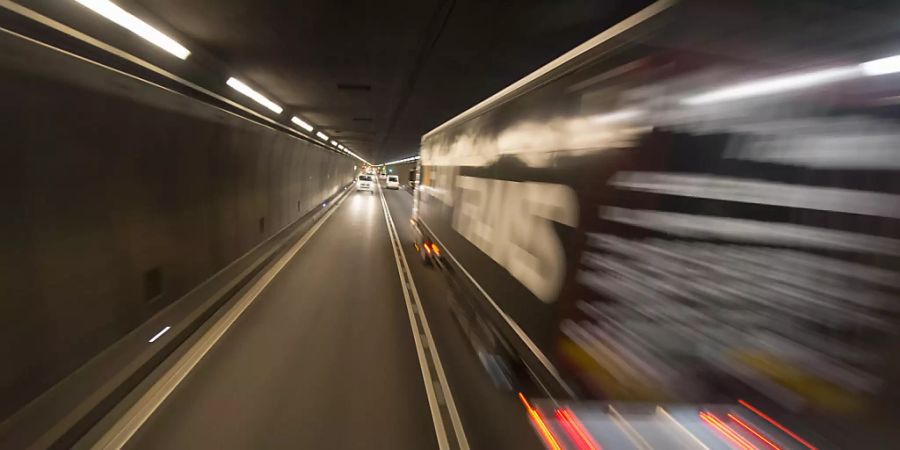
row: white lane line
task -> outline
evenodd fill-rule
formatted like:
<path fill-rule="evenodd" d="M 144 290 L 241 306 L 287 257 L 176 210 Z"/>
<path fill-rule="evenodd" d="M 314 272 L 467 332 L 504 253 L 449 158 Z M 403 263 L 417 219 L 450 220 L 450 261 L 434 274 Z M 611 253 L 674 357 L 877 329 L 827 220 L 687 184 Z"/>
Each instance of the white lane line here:
<path fill-rule="evenodd" d="M 628 423 L 624 417 L 611 405 L 608 405 L 608 409 L 611 414 L 610 415 L 616 425 L 623 431 L 634 446 L 639 450 L 654 450 L 649 444 L 637 431 L 632 425 Z"/>
<path fill-rule="evenodd" d="M 153 343 L 154 342 L 171 329 L 171 326 L 166 326 L 148 341 L 149 343 Z"/>
<path fill-rule="evenodd" d="M 378 189 L 384 211 L 389 234 L 394 250 L 395 260 L 403 290 L 404 297 L 422 372 L 423 380 L 438 438 L 440 450 L 450 448 L 438 406 L 443 402 L 447 408 L 459 449 L 469 450 L 469 445 L 452 395 L 424 311 L 421 306 L 421 301 L 405 256 L 403 255 L 399 237 L 382 190 L 379 185 Z M 425 356 L 423 342 L 427 344 L 427 348 L 434 363 L 437 380 L 432 379 Z M 424 339 L 420 339 L 416 321 L 418 317 L 421 321 Z M 435 386 L 439 386 L 443 398 L 439 399 L 435 392 Z M 418 310 L 418 314 L 414 314 L 414 310 Z"/>
<path fill-rule="evenodd" d="M 710 450 L 697 436 L 692 433 L 683 425 L 679 422 L 667 411 L 661 406 L 657 406 L 656 410 L 658 414 L 662 415 L 668 419 L 682 432 L 684 436 L 688 437 L 691 441 L 697 445 L 696 449 L 697 448 L 704 450 Z"/>
<path fill-rule="evenodd" d="M 121 449 L 196 365 L 208 352 L 268 285 L 341 205 L 349 195 L 345 195 L 297 242 L 268 270 L 244 294 L 216 323 L 212 325 L 194 345 L 149 389 L 91 448 L 96 449 Z"/>

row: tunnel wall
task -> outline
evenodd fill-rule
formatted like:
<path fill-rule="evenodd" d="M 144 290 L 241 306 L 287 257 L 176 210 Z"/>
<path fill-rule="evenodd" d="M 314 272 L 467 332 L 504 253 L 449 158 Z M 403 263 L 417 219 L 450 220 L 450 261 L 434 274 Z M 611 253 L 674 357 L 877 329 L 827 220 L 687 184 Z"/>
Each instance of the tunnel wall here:
<path fill-rule="evenodd" d="M 0 166 L 2 212 L 0 266 L 0 394 L 3 419 L 156 313 L 280 230 L 306 215 L 353 178 L 354 162 L 344 156 L 193 99 L 23 39 L 0 32 L 0 83 L 2 148 Z"/>

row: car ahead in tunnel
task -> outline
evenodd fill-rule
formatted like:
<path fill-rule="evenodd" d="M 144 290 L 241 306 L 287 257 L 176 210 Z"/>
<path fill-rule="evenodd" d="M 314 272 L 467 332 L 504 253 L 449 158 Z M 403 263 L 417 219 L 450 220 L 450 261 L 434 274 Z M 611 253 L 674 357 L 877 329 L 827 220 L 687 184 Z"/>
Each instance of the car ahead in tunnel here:
<path fill-rule="evenodd" d="M 356 187 L 357 191 L 368 191 L 373 194 L 375 190 L 375 181 L 373 175 L 360 174 L 357 178 Z"/>
<path fill-rule="evenodd" d="M 821 11 L 813 27 L 805 4 L 788 17 L 782 9 L 757 8 L 751 15 L 727 2 L 661 1 L 423 136 L 412 220 L 422 260 L 444 273 L 454 291 L 451 308 L 493 382 L 514 387 L 547 448 L 630 448 L 627 437 L 647 448 L 677 448 L 659 440 L 680 433 L 708 448 L 756 449 L 895 448 L 900 373 L 897 369 L 900 238 L 900 111 L 891 100 L 900 97 L 900 58 L 881 49 L 900 48 L 896 35 L 875 32 L 871 23 Z M 828 45 L 808 33 L 825 29 Z M 629 435 L 617 436 L 616 424 Z"/>
<path fill-rule="evenodd" d="M 392 189 L 396 190 L 399 189 L 399 177 L 395 175 L 388 175 L 386 178 L 386 188 L 388 189 Z"/>

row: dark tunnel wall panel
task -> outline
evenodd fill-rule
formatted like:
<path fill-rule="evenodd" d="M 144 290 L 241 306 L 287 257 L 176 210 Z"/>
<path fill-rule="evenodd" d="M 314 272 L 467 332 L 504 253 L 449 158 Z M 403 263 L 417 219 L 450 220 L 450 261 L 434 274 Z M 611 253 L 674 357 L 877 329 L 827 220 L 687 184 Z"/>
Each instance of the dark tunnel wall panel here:
<path fill-rule="evenodd" d="M 0 122 L 3 137 L 0 176 L 3 180 L 0 267 L 0 341 L 17 344 L 0 346 L 1 420 L 154 314 L 287 225 L 299 219 L 353 177 L 353 162 L 345 157 L 182 96 L 9 35 L 0 35 L 0 93 L 4 110 Z"/>

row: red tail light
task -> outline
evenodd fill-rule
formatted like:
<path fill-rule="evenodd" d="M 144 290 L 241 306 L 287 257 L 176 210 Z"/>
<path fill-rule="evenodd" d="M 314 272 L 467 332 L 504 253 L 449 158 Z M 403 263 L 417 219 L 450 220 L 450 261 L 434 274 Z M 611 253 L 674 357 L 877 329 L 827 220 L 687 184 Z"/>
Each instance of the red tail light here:
<path fill-rule="evenodd" d="M 709 413 L 701 411 L 699 414 L 700 418 L 709 425 L 721 433 L 722 436 L 742 450 L 759 450 L 758 448 L 749 442 L 725 424 L 717 417 Z"/>
<path fill-rule="evenodd" d="M 737 400 L 741 405 L 745 407 L 781 430 L 797 441 L 811 450 L 817 450 L 817 448 L 812 445 L 771 418 L 749 404 L 743 400 Z"/>
<path fill-rule="evenodd" d="M 541 414 L 528 403 L 523 394 L 519 393 L 518 395 L 529 415 L 530 420 L 549 449 L 554 450 L 562 450 L 562 447 L 550 428 L 545 421 Z"/>
<path fill-rule="evenodd" d="M 731 420 L 737 424 L 756 438 L 763 442 L 767 445 L 773 450 L 783 450 L 779 446 L 774 443 L 753 427 L 740 419 L 733 414 L 729 413 L 728 416 Z"/>
<path fill-rule="evenodd" d="M 579 420 L 574 415 L 569 409 L 557 409 L 556 414 L 557 418 L 568 436 L 571 442 L 575 443 L 579 450 L 602 450 L 602 447 L 593 440 Z"/>

